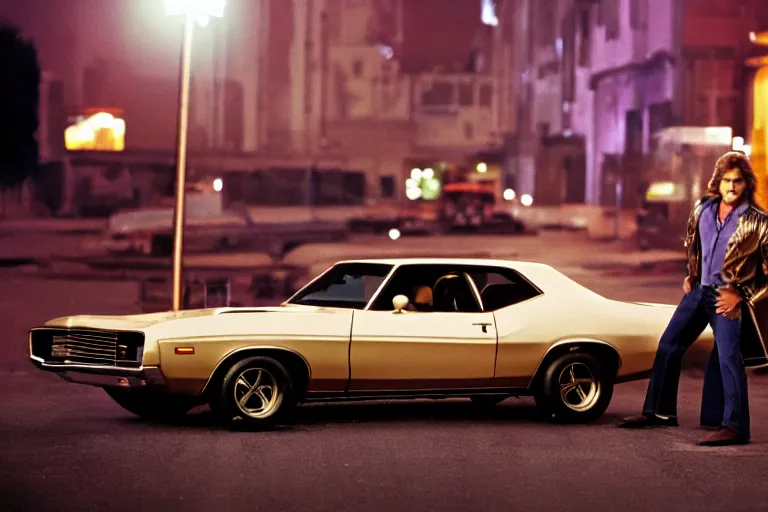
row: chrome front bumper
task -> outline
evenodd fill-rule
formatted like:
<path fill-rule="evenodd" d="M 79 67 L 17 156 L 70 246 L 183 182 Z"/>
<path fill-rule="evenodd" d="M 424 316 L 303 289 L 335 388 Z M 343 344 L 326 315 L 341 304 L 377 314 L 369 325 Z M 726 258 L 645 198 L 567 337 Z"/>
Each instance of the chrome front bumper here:
<path fill-rule="evenodd" d="M 42 370 L 54 373 L 63 379 L 69 382 L 101 387 L 108 386 L 132 388 L 151 386 L 166 386 L 166 381 L 158 367 L 152 366 L 136 368 L 126 368 L 106 366 L 98 366 L 67 364 L 54 364 L 46 363 L 41 359 L 31 355 L 31 360 L 36 367 Z"/>

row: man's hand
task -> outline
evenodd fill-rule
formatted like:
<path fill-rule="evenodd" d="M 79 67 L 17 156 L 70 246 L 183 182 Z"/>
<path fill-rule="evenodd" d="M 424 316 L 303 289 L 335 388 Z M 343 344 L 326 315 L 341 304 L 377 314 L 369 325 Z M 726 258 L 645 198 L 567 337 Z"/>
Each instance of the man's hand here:
<path fill-rule="evenodd" d="M 691 280 L 689 276 L 684 279 L 683 288 L 683 290 L 686 295 L 690 293 L 692 289 Z"/>
<path fill-rule="evenodd" d="M 739 318 L 741 311 L 740 304 L 743 298 L 731 288 L 724 288 L 719 290 L 718 291 L 718 297 L 716 301 L 716 313 L 721 314 L 727 318 L 732 319 Z"/>

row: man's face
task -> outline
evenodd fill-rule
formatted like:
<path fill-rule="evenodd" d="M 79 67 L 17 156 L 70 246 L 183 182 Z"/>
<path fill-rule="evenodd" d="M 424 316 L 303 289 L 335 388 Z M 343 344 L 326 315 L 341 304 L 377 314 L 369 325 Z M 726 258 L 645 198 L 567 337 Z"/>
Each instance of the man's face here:
<path fill-rule="evenodd" d="M 742 199 L 746 188 L 746 184 L 741 172 L 739 169 L 735 168 L 725 172 L 720 183 L 719 191 L 725 203 L 731 205 L 737 203 Z"/>

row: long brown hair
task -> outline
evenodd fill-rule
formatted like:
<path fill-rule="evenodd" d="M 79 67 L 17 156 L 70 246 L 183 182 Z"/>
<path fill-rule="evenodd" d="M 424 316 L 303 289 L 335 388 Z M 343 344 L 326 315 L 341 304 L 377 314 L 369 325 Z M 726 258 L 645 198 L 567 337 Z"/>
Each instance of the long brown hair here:
<path fill-rule="evenodd" d="M 755 197 L 757 185 L 757 180 L 748 158 L 745 153 L 738 151 L 729 151 L 721 156 L 716 162 L 713 174 L 708 184 L 708 187 L 704 195 L 709 198 L 720 198 L 721 196 L 719 189 L 724 173 L 734 169 L 738 169 L 746 183 L 746 188 L 744 194 L 748 202 L 753 205 L 755 204 Z"/>

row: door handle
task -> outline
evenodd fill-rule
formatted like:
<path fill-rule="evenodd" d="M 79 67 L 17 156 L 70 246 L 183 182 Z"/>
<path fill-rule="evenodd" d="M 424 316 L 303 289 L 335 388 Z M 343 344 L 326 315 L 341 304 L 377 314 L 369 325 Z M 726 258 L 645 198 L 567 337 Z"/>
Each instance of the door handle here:
<path fill-rule="evenodd" d="M 471 325 L 478 325 L 482 327 L 482 331 L 483 333 L 487 333 L 487 326 L 493 325 L 490 323 L 484 322 L 480 322 L 478 323 L 474 323 Z"/>

